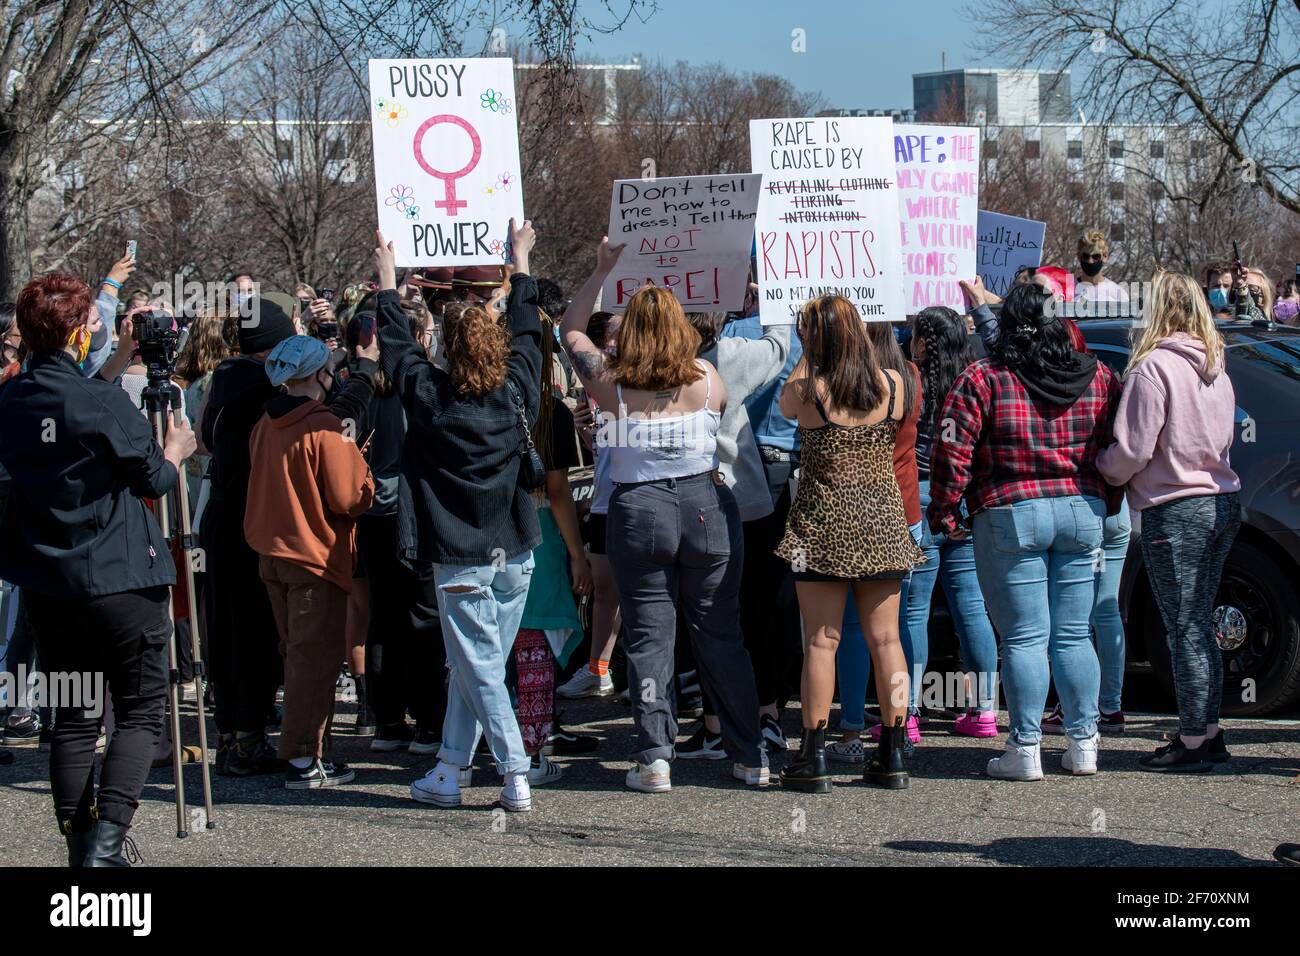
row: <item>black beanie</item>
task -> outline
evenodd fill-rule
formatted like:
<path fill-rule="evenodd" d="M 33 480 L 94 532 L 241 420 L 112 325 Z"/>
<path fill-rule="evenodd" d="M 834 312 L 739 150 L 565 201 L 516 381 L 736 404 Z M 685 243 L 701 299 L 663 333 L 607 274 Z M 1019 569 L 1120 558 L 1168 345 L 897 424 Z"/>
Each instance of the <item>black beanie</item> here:
<path fill-rule="evenodd" d="M 283 340 L 297 334 L 290 312 L 282 302 L 289 297 L 274 292 L 250 300 L 251 313 L 247 316 L 241 315 L 239 322 L 239 342 L 241 354 L 248 355 L 272 349 Z"/>

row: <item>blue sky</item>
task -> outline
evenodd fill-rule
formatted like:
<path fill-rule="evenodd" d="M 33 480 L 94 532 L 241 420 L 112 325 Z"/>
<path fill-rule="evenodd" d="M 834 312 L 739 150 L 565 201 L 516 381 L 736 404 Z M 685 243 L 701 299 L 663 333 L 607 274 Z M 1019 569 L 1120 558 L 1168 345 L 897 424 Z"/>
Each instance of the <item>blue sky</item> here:
<path fill-rule="evenodd" d="M 787 79 L 800 91 L 821 93 L 826 106 L 849 108 L 907 108 L 912 106 L 911 74 L 940 70 L 942 54 L 946 51 L 948 68 L 1010 65 L 980 62 L 968 43 L 970 30 L 959 12 L 963 0 L 911 0 L 905 3 L 889 0 L 658 0 L 658 10 L 644 23 L 634 18 L 615 35 L 597 35 L 580 47 L 580 58 L 590 62 L 627 62 L 638 53 L 643 59 L 696 64 L 719 62 L 736 71 L 773 73 Z M 586 0 L 581 10 L 594 22 L 611 22 L 599 0 Z M 799 27 L 806 32 L 806 53 L 792 53 L 792 31 Z M 620 0 L 609 0 L 615 9 L 621 9 Z"/>

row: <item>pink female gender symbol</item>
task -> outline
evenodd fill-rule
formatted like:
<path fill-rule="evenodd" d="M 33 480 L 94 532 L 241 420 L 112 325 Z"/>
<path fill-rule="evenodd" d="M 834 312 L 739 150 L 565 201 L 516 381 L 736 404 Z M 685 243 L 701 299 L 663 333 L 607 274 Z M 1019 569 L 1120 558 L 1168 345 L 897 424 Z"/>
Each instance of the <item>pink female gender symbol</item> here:
<path fill-rule="evenodd" d="M 413 141 L 413 149 L 415 158 L 420 167 L 428 174 L 444 181 L 444 199 L 433 202 L 436 208 L 447 209 L 447 216 L 456 216 L 459 209 L 468 205 L 467 201 L 457 200 L 455 184 L 457 179 L 465 176 L 477 166 L 482 154 L 482 145 L 479 135 L 472 125 L 461 117 L 447 114 L 432 116 L 418 128 Z M 473 149 L 472 155 L 467 165 L 455 172 L 447 172 L 435 169 L 425 160 L 422 150 L 422 140 L 426 132 L 434 126 L 447 123 L 453 124 L 460 127 L 469 135 Z"/>

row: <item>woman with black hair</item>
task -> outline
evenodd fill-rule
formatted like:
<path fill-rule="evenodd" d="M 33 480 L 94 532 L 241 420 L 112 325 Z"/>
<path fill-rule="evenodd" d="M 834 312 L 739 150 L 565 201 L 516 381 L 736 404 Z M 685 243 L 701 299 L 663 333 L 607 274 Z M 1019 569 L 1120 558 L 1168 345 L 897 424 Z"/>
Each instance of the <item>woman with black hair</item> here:
<path fill-rule="evenodd" d="M 932 458 L 931 503 L 927 513 L 931 531 L 959 542 L 974 530 L 977 575 L 993 622 L 1002 640 L 1003 675 L 1012 729 L 1003 755 L 989 761 L 988 775 L 1003 779 L 1041 780 L 1040 721 L 1048 690 L 1049 667 L 1061 700 L 1068 746 L 1061 765 L 1076 775 L 1093 774 L 1097 770 L 1099 665 L 1088 634 L 1109 489 L 1095 464 L 1098 452 L 1108 444 L 1120 383 L 1104 364 L 1072 347 L 1068 330 L 1054 313 L 1051 293 L 1032 283 L 1014 287 L 1007 296 L 989 358 L 970 364 L 956 379 L 940 411 Z"/>

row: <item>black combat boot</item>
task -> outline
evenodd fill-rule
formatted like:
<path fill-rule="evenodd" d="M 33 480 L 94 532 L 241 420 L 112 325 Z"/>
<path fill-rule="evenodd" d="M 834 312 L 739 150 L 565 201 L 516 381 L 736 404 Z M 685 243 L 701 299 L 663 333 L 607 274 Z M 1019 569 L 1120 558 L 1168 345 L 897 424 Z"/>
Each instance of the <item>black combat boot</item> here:
<path fill-rule="evenodd" d="M 904 761 L 904 750 L 906 739 L 906 732 L 903 716 L 897 716 L 892 727 L 882 726 L 877 752 L 868 763 L 864 773 L 864 783 L 888 789 L 906 789 L 909 785 L 909 778 Z"/>
<path fill-rule="evenodd" d="M 779 774 L 783 788 L 809 793 L 827 793 L 831 791 L 832 782 L 827 765 L 825 751 L 825 721 L 820 721 L 815 729 L 803 729 L 799 752 Z"/>

